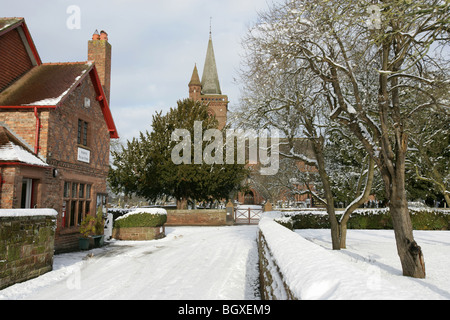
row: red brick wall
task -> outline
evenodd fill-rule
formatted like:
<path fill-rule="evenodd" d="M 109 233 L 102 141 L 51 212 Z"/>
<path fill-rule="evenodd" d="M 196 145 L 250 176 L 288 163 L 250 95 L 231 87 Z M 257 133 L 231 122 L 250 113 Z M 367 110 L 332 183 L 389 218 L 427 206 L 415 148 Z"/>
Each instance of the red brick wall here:
<path fill-rule="evenodd" d="M 123 228 L 114 228 L 112 238 L 118 240 L 141 241 L 157 240 L 165 237 L 165 226 L 159 227 L 145 227 Z"/>
<path fill-rule="evenodd" d="M 227 224 L 226 217 L 226 210 L 168 210 L 167 221 L 164 226 L 222 226 Z"/>
<path fill-rule="evenodd" d="M 5 123 L 8 129 L 14 134 L 22 139 L 26 143 L 30 150 L 34 151 L 35 147 L 36 127 L 36 118 L 34 113 L 34 109 L 24 109 L 16 110 L 2 109 L 0 112 L 0 122 Z M 48 122 L 49 110 L 38 110 L 38 116 L 40 119 L 42 128 L 40 128 L 39 137 L 39 148 L 38 155 L 45 160 L 47 150 L 47 146 Z"/>
<path fill-rule="evenodd" d="M 15 191 L 16 185 L 15 183 L 16 167 L 0 167 L 0 179 L 2 180 L 0 192 L 0 208 L 12 208 L 15 200 Z"/>
<path fill-rule="evenodd" d="M 201 97 L 201 101 L 206 104 L 209 104 L 209 107 L 212 112 L 218 121 L 219 123 L 219 129 L 224 129 L 222 128 L 226 125 L 227 119 L 227 112 L 228 100 L 227 96 L 223 95 L 215 95 L 217 96 L 209 95 L 202 95 Z"/>

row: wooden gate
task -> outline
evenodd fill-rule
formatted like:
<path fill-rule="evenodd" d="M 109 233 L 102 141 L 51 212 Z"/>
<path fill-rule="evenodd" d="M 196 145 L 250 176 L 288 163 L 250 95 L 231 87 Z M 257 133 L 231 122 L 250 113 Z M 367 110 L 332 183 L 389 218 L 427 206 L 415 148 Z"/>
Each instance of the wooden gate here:
<path fill-rule="evenodd" d="M 258 224 L 260 219 L 263 212 L 263 210 L 262 206 L 257 206 L 253 205 L 251 206 L 238 206 L 235 210 L 235 223 L 238 224 Z"/>

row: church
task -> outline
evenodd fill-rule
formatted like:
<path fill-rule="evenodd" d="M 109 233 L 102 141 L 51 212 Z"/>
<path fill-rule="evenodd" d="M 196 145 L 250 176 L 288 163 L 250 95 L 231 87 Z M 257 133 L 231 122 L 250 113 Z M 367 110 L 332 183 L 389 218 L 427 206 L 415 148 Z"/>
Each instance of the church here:
<path fill-rule="evenodd" d="M 206 104 L 209 104 L 209 111 L 211 115 L 215 116 L 219 123 L 219 128 L 220 130 L 224 128 L 227 121 L 228 103 L 229 103 L 227 95 L 222 94 L 220 86 L 214 50 L 213 45 L 211 31 L 210 34 L 207 51 L 203 72 L 202 79 L 200 79 L 197 67 L 195 65 L 189 86 L 189 98 L 195 101 L 200 101 Z"/>
<path fill-rule="evenodd" d="M 216 117 L 219 123 L 219 129 L 222 130 L 227 124 L 228 103 L 229 104 L 228 96 L 223 94 L 220 86 L 211 31 L 210 32 L 208 45 L 201 81 L 197 66 L 195 65 L 189 85 L 189 98 L 195 101 L 199 101 L 208 104 L 210 114 Z M 270 200 L 274 203 L 293 203 L 298 206 L 313 206 L 313 200 L 311 195 L 300 192 L 293 194 L 286 189 L 281 188 L 276 195 L 269 194 L 256 186 L 260 184 L 256 180 L 259 175 L 251 174 L 243 183 L 245 186 L 246 191 L 240 192 L 236 195 L 236 201 L 241 204 L 252 205 L 260 205 Z M 295 149 L 306 154 L 311 158 L 314 158 L 311 144 L 305 139 L 299 138 L 295 140 Z M 297 161 L 296 165 L 301 172 L 317 172 L 317 168 L 306 166 L 302 161 Z M 304 185 L 300 184 L 295 188 L 300 191 L 308 188 Z M 282 144 L 281 148 L 286 148 L 286 144 Z M 258 165 L 253 168 L 258 171 Z M 308 187 L 314 189 L 313 184 Z M 290 150 L 284 150 L 286 154 Z"/>

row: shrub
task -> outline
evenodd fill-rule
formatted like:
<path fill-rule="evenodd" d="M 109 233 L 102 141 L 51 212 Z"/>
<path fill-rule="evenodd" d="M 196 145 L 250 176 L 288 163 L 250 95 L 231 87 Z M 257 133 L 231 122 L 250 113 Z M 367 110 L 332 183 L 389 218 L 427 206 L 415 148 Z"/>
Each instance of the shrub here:
<path fill-rule="evenodd" d="M 352 214 L 348 223 L 348 229 L 393 229 L 392 220 L 388 209 L 359 209 Z M 445 210 L 415 209 L 410 209 L 411 221 L 415 230 L 450 230 L 450 212 Z M 283 220 L 281 224 L 293 229 L 330 229 L 330 224 L 327 214 L 304 211 L 284 215 L 291 218 L 289 221 Z M 337 213 L 338 221 L 342 214 Z"/>
<path fill-rule="evenodd" d="M 159 227 L 165 224 L 167 220 L 167 212 L 163 209 L 136 209 L 136 210 L 116 219 L 114 223 L 114 228 L 122 228 L 145 227 Z"/>
<path fill-rule="evenodd" d="M 410 210 L 412 223 L 414 229 L 421 230 L 449 230 L 450 222 L 450 215 L 445 213 L 441 211 L 414 210 Z"/>
<path fill-rule="evenodd" d="M 91 235 L 95 233 L 95 226 L 96 220 L 93 216 L 89 215 L 87 215 L 82 222 L 79 230 L 83 238 L 87 238 Z"/>

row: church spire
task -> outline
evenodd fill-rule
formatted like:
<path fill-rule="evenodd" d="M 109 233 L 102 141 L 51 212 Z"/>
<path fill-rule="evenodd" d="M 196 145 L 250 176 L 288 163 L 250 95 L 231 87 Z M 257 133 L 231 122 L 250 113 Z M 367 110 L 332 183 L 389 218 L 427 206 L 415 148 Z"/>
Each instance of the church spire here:
<path fill-rule="evenodd" d="M 197 66 L 195 65 L 194 69 L 189 86 L 201 86 L 201 84 L 198 72 Z"/>
<path fill-rule="evenodd" d="M 221 92 L 218 75 L 213 45 L 211 32 L 210 30 L 210 35 L 207 52 L 201 83 L 202 85 L 202 94 L 221 94 Z"/>

